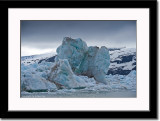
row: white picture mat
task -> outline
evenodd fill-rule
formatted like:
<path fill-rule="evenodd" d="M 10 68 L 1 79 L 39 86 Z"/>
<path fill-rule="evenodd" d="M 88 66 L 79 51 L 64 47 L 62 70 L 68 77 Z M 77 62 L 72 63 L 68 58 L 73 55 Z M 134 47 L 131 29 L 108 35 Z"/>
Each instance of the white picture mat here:
<path fill-rule="evenodd" d="M 49 110 L 47 111 L 57 110 L 61 111 L 62 110 L 105 110 L 109 111 L 128 110 L 133 111 L 142 110 L 149 111 L 149 9 L 146 8 L 142 9 L 133 8 L 133 9 L 127 8 L 129 9 L 69 9 L 60 9 L 62 8 L 56 9 L 30 9 L 10 8 L 9 11 L 9 70 L 9 78 L 8 82 L 9 90 L 8 105 L 9 111 L 16 111 L 21 110 L 28 111 L 33 110 L 41 111 Z M 20 98 L 20 20 L 137 20 L 137 98 Z"/>

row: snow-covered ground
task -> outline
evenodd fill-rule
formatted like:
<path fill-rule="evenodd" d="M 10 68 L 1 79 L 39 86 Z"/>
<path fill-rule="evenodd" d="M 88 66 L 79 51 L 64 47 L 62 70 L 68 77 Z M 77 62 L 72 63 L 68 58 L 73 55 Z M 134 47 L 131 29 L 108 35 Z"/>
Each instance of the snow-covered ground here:
<path fill-rule="evenodd" d="M 53 56 L 54 58 L 55 54 L 47 54 L 24 57 L 21 57 L 21 97 L 136 97 L 136 49 L 132 48 L 123 48 L 119 50 L 116 49 L 111 51 L 109 51 L 110 55 L 111 63 L 109 69 L 111 70 L 110 73 L 106 75 L 107 83 L 108 84 L 105 84 L 98 82 L 93 78 L 90 78 L 86 76 L 78 76 L 78 77 L 81 81 L 82 79 L 85 86 L 77 88 L 64 88 L 66 87 L 58 88 L 54 83 L 49 80 L 49 73 L 51 69 L 54 65 L 54 61 Z M 120 69 L 123 71 L 127 70 L 127 74 L 120 74 L 116 71 Z"/>
<path fill-rule="evenodd" d="M 109 51 L 110 55 L 110 64 L 108 74 L 112 74 L 113 75 L 117 74 L 121 75 L 125 75 L 129 74 L 132 70 L 136 70 L 136 48 L 123 48 L 119 50 L 115 50 Z"/>
<path fill-rule="evenodd" d="M 21 64 L 28 65 L 32 64 L 37 63 L 41 60 L 50 58 L 51 57 L 55 56 L 55 53 L 48 53 L 44 54 L 35 55 L 27 56 L 22 56 L 21 59 Z"/>

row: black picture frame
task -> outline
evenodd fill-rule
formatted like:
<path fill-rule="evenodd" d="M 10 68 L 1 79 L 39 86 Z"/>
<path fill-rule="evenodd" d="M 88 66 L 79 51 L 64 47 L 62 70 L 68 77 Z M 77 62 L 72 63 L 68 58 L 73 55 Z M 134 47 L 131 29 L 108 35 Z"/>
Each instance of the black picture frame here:
<path fill-rule="evenodd" d="M 149 29 L 150 39 L 149 53 L 150 61 L 149 59 L 150 65 L 149 64 L 150 70 L 150 83 L 149 87 L 150 89 L 149 94 L 150 98 L 149 103 L 150 111 L 8 111 L 8 68 L 5 72 L 7 73 L 7 75 L 3 81 L 1 79 L 1 88 L 3 85 L 2 91 L 1 89 L 2 94 L 1 99 L 3 102 L 1 106 L 1 117 L 2 119 L 13 118 L 35 118 L 40 119 L 44 118 L 51 119 L 49 118 L 60 119 L 132 119 L 157 119 L 157 64 L 157 1 L 155 0 L 114 0 L 110 1 L 105 0 L 99 1 L 90 0 L 86 1 L 80 0 L 82 1 L 66 1 L 68 0 L 60 1 L 62 0 L 56 1 L 57 0 L 40 1 L 36 0 L 32 1 L 28 0 L 29 1 L 9 1 L 5 0 L 7 1 L 1 1 L 0 4 L 1 17 L 0 21 L 4 24 L 1 27 L 2 32 L 1 37 L 5 43 L 6 47 L 7 45 L 7 53 L 4 58 L 7 58 L 6 64 L 7 65 L 6 69 L 9 65 L 8 64 L 8 30 L 8 8 L 149 8 L 149 23 L 150 31 Z"/>

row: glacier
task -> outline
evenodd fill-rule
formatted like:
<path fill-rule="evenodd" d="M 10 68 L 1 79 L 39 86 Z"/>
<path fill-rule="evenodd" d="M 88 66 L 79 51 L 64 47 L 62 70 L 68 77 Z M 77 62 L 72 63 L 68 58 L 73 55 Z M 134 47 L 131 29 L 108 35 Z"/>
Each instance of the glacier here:
<path fill-rule="evenodd" d="M 21 64 L 21 91 L 41 91 L 56 90 L 57 88 L 55 84 L 49 81 L 48 80 L 49 75 L 47 74 L 50 72 L 50 68 L 52 64 L 52 63 L 47 62 L 49 63 L 44 63 L 38 64 L 36 63 L 28 65 Z"/>
<path fill-rule="evenodd" d="M 78 75 L 84 75 L 90 77 L 94 77 L 96 81 L 101 82 L 107 84 L 107 79 L 106 81 L 105 75 L 107 74 L 110 63 L 110 57 L 108 49 L 104 46 L 103 46 L 100 48 L 96 46 L 94 46 L 88 47 L 86 43 L 79 38 L 77 39 L 73 39 L 69 37 L 65 37 L 63 40 L 62 45 L 60 45 L 57 49 L 57 54 L 56 61 L 58 61 L 60 59 L 67 59 L 74 73 Z"/>
<path fill-rule="evenodd" d="M 133 63 L 129 60 L 125 63 L 121 63 L 124 59 L 121 57 L 127 56 L 128 52 L 132 54 L 136 51 L 133 49 L 122 49 L 120 57 L 119 54 L 120 50 L 110 51 L 104 46 L 100 47 L 94 46 L 87 46 L 86 42 L 79 38 L 78 39 L 74 39 L 67 37 L 65 37 L 62 42 L 62 43 L 57 49 L 57 55 L 50 54 L 41 56 L 41 55 L 33 57 L 26 57 L 22 59 L 21 64 L 21 94 L 26 94 L 26 92 L 32 92 L 32 94 L 38 94 L 35 92 L 47 92 L 47 94 L 52 94 L 59 95 L 63 94 L 66 95 L 71 93 L 74 94 L 87 92 L 112 92 L 116 91 L 129 90 L 136 93 L 136 70 L 132 70 Z M 114 74 L 107 74 L 109 69 L 112 67 L 112 69 L 114 72 L 119 65 L 123 66 L 127 69 L 128 64 L 131 69 L 130 73 L 126 75 Z M 133 62 L 136 62 L 133 57 Z M 118 61 L 122 61 L 119 64 Z M 118 58 L 122 58 L 121 60 Z M 52 60 L 53 62 L 49 61 Z"/>
<path fill-rule="evenodd" d="M 59 59 L 61 60 L 57 61 L 51 69 L 50 75 L 49 77 L 49 81 L 50 81 L 56 84 L 58 88 L 81 88 L 86 86 L 84 80 L 82 79 L 78 76 L 74 74 L 69 63 L 67 59 L 62 59 L 64 60 Z"/>
<path fill-rule="evenodd" d="M 106 75 L 107 80 L 109 81 L 107 85 L 103 83 L 99 83 L 93 78 L 89 78 L 86 76 L 79 76 L 79 78 L 80 78 L 85 82 L 86 86 L 85 88 L 65 88 L 53 90 L 49 90 L 48 92 L 41 91 L 43 92 L 34 92 L 34 91 L 31 93 L 24 91 L 21 92 L 23 98 L 24 97 L 63 97 L 101 97 L 136 97 L 136 71 L 134 70 L 132 71 L 131 71 L 129 75 L 117 75 L 119 74 L 113 75 Z M 115 93 L 118 92 L 118 94 Z"/>
<path fill-rule="evenodd" d="M 92 77 L 85 76 L 81 75 L 78 76 L 74 74 L 68 62 L 68 60 L 64 59 L 65 60 L 61 60 L 56 63 L 47 62 L 43 62 L 37 66 L 37 64 L 31 64 L 30 66 L 22 64 L 21 67 L 21 91 L 31 91 L 36 92 L 37 90 L 44 91 L 49 91 L 58 93 L 63 91 L 63 93 L 70 91 L 76 91 L 76 89 L 81 89 L 81 91 L 105 91 L 109 92 L 112 91 L 125 90 L 129 90 L 136 91 L 136 72 L 135 70 L 131 71 L 128 75 L 117 75 L 119 74 L 113 75 L 106 75 L 105 77 L 108 81 L 107 85 L 103 83 L 99 82 L 98 82 Z M 65 90 L 68 89 L 70 90 Z"/>

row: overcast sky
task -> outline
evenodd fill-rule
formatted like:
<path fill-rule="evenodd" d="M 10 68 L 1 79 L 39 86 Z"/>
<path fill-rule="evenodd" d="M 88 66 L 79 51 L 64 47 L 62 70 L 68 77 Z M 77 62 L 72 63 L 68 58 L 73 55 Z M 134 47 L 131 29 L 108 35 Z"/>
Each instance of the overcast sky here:
<path fill-rule="evenodd" d="M 52 52 L 56 52 L 56 48 L 62 43 L 63 37 L 72 37 L 73 39 L 78 38 L 80 38 L 87 43 L 88 46 L 95 46 L 102 47 L 100 46 L 113 47 L 123 47 L 125 46 L 131 48 L 135 48 L 136 46 L 136 21 L 21 21 L 21 55 L 24 56 L 29 55 L 40 54 L 52 51 Z"/>

